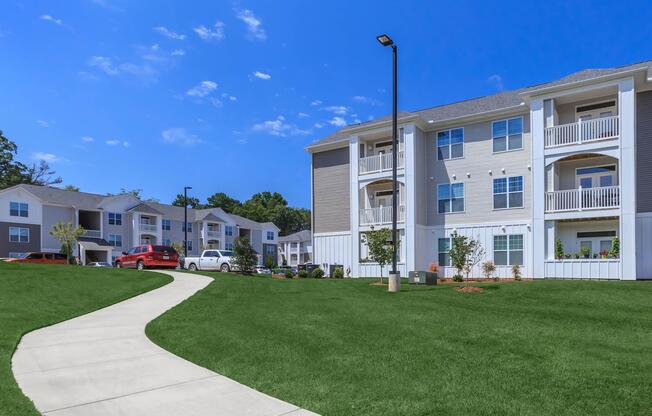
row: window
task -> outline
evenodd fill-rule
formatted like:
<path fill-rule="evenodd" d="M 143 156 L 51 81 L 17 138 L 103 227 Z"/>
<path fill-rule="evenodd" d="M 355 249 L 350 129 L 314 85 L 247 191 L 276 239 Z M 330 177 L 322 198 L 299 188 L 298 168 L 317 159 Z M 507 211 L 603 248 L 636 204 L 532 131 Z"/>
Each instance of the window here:
<path fill-rule="evenodd" d="M 186 232 L 186 227 L 188 232 L 192 232 L 192 223 L 188 222 L 189 223 L 182 224 L 182 231 Z"/>
<path fill-rule="evenodd" d="M 274 232 L 272 231 L 267 231 L 266 236 L 267 236 L 267 240 L 274 240 Z"/>
<path fill-rule="evenodd" d="M 276 250 L 275 251 L 275 247 L 272 245 L 265 245 L 265 254 L 268 255 L 274 255 Z"/>
<path fill-rule="evenodd" d="M 122 236 L 118 234 L 109 234 L 108 237 L 108 241 L 111 246 L 118 247 L 122 247 Z"/>
<path fill-rule="evenodd" d="M 454 129 L 443 131 L 437 133 L 437 140 L 438 160 L 462 158 L 464 155 L 464 131 L 462 127 Z"/>
<path fill-rule="evenodd" d="M 518 176 L 514 177 L 493 179 L 493 205 L 494 209 L 518 208 L 523 206 L 523 176 Z"/>
<path fill-rule="evenodd" d="M 171 221 L 168 219 L 162 219 L 162 230 L 167 230 L 167 231 L 171 230 Z"/>
<path fill-rule="evenodd" d="M 232 251 L 233 249 L 233 243 L 228 242 L 226 243 L 225 244 L 225 249 L 229 251 Z"/>
<path fill-rule="evenodd" d="M 497 265 L 523 265 L 523 236 L 520 234 L 515 234 L 513 235 L 498 235 L 494 236 L 494 263 Z"/>
<path fill-rule="evenodd" d="M 164 239 L 163 241 L 163 245 L 166 246 L 171 246 L 171 240 L 169 239 Z"/>
<path fill-rule="evenodd" d="M 113 213 L 111 212 L 107 215 L 109 215 L 108 220 L 110 225 L 122 225 L 122 214 L 120 213 Z"/>
<path fill-rule="evenodd" d="M 25 243 L 29 243 L 30 232 L 29 228 L 9 227 L 9 242 Z"/>
<path fill-rule="evenodd" d="M 192 251 L 193 250 L 192 241 L 193 240 L 187 240 L 186 243 L 186 247 L 188 251 Z"/>
<path fill-rule="evenodd" d="M 10 202 L 10 216 L 27 217 L 28 217 L 28 203 Z"/>
<path fill-rule="evenodd" d="M 437 192 L 438 200 L 438 213 L 463 212 L 465 207 L 464 200 L 464 183 L 455 183 L 453 184 L 439 184 Z"/>
<path fill-rule="evenodd" d="M 232 236 L 233 234 L 233 226 L 227 225 L 225 227 L 225 235 L 228 236 Z"/>
<path fill-rule="evenodd" d="M 449 254 L 451 246 L 451 238 L 438 238 L 438 260 L 439 266 L 450 266 L 450 256 Z"/>
<path fill-rule="evenodd" d="M 493 152 L 499 152 L 522 149 L 523 145 L 523 118 L 521 117 L 511 119 L 492 122 Z"/>

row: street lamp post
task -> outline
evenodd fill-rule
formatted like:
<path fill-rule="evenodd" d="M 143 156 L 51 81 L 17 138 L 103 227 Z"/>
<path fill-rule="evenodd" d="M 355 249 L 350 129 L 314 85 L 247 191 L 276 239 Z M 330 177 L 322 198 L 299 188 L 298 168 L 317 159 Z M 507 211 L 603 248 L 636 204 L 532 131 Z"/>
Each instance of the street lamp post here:
<path fill-rule="evenodd" d="M 393 84 L 392 88 L 393 96 L 392 121 L 392 160 L 393 164 L 392 169 L 392 243 L 393 247 L 392 260 L 392 269 L 389 276 L 389 285 L 388 289 L 391 293 L 400 291 L 400 273 L 397 268 L 398 246 L 397 247 L 398 237 L 397 223 L 398 215 L 398 184 L 397 177 L 398 155 L 398 138 L 397 115 L 397 46 L 387 34 L 377 36 L 378 42 L 383 46 L 392 48 L 393 62 Z"/>
<path fill-rule="evenodd" d="M 192 187 L 187 186 L 185 187 L 184 188 L 184 239 L 184 258 L 187 257 L 187 242 L 188 240 L 187 235 L 188 231 L 187 228 L 188 223 L 187 218 L 188 205 L 187 196 L 187 190 L 192 189 Z"/>

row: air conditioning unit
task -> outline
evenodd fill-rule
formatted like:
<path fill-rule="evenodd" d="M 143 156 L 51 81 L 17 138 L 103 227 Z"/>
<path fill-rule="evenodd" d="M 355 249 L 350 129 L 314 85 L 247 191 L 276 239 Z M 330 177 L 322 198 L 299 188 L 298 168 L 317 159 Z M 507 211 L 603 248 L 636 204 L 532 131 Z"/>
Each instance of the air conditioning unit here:
<path fill-rule="evenodd" d="M 415 284 L 436 285 L 437 283 L 437 272 L 417 271 L 409 271 L 408 282 L 410 284 Z"/>

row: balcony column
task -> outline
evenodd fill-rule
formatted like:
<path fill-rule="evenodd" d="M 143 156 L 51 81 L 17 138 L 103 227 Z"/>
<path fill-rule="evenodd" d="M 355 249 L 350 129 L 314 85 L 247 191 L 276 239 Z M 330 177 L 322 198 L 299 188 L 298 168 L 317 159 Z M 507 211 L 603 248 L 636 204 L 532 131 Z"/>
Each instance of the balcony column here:
<path fill-rule="evenodd" d="M 546 251 L 544 254 L 544 258 L 548 260 L 555 260 L 555 252 L 556 230 L 556 221 L 545 221 L 546 245 Z"/>
<path fill-rule="evenodd" d="M 636 242 L 636 148 L 635 129 L 636 97 L 633 77 L 618 82 L 619 90 L 618 94 L 620 119 L 620 156 L 618 165 L 620 186 L 620 236 L 621 280 L 635 280 L 637 275 Z"/>
<path fill-rule="evenodd" d="M 360 142 L 358 136 L 353 136 L 350 140 L 349 148 L 351 165 L 353 165 L 350 171 L 350 224 L 351 236 L 350 265 L 352 277 L 360 277 L 359 262 L 360 241 L 359 224 L 360 214 L 359 199 L 359 178 L 358 174 L 359 170 L 359 156 Z M 347 266 L 345 263 L 345 270 Z"/>
<path fill-rule="evenodd" d="M 545 210 L 545 171 L 544 142 L 544 102 L 542 98 L 532 99 L 530 104 L 531 112 L 532 167 L 532 240 L 531 244 L 532 250 L 530 255 L 532 259 L 532 278 L 544 278 L 545 269 L 545 218 L 544 214 Z"/>
<path fill-rule="evenodd" d="M 426 266 L 416 264 L 416 254 L 417 249 L 416 244 L 417 239 L 416 234 L 416 228 L 417 208 L 424 209 L 424 207 L 417 207 L 416 171 L 417 131 L 417 127 L 413 124 L 402 126 L 403 132 L 404 164 L 404 186 L 399 186 L 399 200 L 397 204 L 398 215 L 400 216 L 401 200 L 405 206 L 403 223 L 404 225 L 404 235 L 401 241 L 400 251 L 406 254 L 399 257 L 405 264 L 405 278 L 409 272 Z"/>

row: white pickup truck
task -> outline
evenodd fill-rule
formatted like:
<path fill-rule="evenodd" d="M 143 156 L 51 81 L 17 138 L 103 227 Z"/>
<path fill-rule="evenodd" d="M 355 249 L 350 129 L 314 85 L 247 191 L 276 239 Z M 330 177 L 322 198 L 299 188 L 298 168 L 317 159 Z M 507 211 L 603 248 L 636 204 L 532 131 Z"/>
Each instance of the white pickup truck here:
<path fill-rule="evenodd" d="M 227 272 L 231 271 L 231 260 L 233 253 L 227 250 L 208 249 L 203 251 L 200 257 L 186 257 L 184 260 L 184 268 L 191 271 L 202 270 L 219 270 L 223 272 Z"/>

